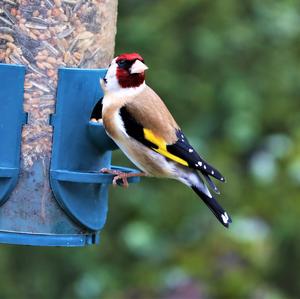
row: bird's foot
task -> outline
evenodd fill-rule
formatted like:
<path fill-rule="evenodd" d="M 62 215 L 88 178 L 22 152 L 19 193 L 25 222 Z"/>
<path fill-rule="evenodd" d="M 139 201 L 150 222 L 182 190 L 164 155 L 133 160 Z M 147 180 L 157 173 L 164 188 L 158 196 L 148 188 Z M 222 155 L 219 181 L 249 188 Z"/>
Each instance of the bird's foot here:
<path fill-rule="evenodd" d="M 140 172 L 138 173 L 128 173 L 116 170 L 105 168 L 103 168 L 99 171 L 102 173 L 112 174 L 114 175 L 113 182 L 112 181 L 114 188 L 117 184 L 117 180 L 122 180 L 122 184 L 124 188 L 126 188 L 130 185 L 129 184 L 127 179 L 131 177 L 138 177 L 145 176 L 145 173 Z"/>

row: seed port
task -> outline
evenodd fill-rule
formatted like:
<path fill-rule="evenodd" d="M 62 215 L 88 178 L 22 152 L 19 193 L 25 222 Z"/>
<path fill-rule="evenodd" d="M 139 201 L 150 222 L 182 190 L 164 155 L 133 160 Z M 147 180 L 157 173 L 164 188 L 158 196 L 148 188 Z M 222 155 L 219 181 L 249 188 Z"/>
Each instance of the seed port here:
<path fill-rule="evenodd" d="M 91 114 L 90 119 L 88 126 L 88 130 L 90 137 L 93 142 L 101 151 L 105 151 L 107 147 L 107 146 L 111 149 L 109 150 L 114 150 L 118 149 L 118 147 L 114 142 L 106 133 L 103 125 L 102 118 L 102 96 L 95 104 Z"/>
<path fill-rule="evenodd" d="M 103 152 L 103 151 L 107 150 L 107 146 L 110 150 L 114 150 L 118 149 L 118 147 L 115 143 L 106 133 L 104 128 L 103 123 L 90 121 L 88 125 L 88 131 L 90 138 L 93 143 L 99 150 Z"/>
<path fill-rule="evenodd" d="M 94 107 L 92 112 L 91 115 L 90 119 L 93 120 L 97 120 L 95 121 L 102 120 L 102 99 L 101 97 Z"/>

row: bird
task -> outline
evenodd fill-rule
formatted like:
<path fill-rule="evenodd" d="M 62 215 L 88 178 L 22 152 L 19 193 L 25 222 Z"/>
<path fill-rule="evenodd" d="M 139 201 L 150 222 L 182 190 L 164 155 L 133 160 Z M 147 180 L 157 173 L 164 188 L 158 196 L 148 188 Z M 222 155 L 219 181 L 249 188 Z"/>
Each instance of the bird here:
<path fill-rule="evenodd" d="M 191 145 L 181 129 L 158 94 L 145 83 L 145 72 L 148 68 L 140 54 L 136 53 L 124 53 L 114 58 L 109 66 L 105 75 L 100 81 L 104 96 L 102 100 L 102 121 L 106 132 L 140 171 L 133 173 L 127 173 L 106 168 L 100 170 L 104 173 L 114 174 L 113 184 L 116 185 L 118 181 L 122 180 L 124 187 L 128 186 L 127 178 L 137 176 L 175 179 L 192 189 L 203 201 L 223 226 L 228 228 L 232 220 L 228 213 L 222 208 L 210 191 L 208 186 L 217 194 L 221 194 L 211 178 L 213 178 L 225 183 L 225 178 L 219 171 L 204 160 Z"/>

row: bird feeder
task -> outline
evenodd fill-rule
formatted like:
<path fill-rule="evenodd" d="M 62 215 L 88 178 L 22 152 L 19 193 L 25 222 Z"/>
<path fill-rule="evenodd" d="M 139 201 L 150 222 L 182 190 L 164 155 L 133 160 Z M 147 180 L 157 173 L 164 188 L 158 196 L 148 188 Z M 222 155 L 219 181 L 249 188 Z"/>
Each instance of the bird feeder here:
<path fill-rule="evenodd" d="M 0 9 L 3 13 L 0 19 L 0 220 L 0 243 L 46 246 L 81 246 L 99 243 L 99 234 L 105 223 L 107 211 L 108 191 L 114 175 L 100 173 L 101 168 L 114 168 L 129 172 L 136 170 L 111 166 L 111 153 L 117 146 L 106 134 L 102 124 L 89 121 L 95 106 L 103 96 L 99 81 L 105 74 L 105 69 L 90 69 L 91 66 L 107 65 L 111 58 L 114 42 L 116 5 L 104 5 L 97 1 L 22 0 L 17 2 L 11 1 L 1 1 Z M 112 28 L 110 35 L 106 31 L 100 18 L 104 18 L 105 25 Z M 130 178 L 128 182 L 137 182 L 138 178 Z M 102 45 L 104 40 L 109 46 Z"/>

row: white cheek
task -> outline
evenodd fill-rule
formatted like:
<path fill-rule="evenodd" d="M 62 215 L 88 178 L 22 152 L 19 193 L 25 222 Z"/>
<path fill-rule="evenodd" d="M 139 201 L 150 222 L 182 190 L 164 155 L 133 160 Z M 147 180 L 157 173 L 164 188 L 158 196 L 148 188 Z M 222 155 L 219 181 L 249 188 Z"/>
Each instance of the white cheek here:
<path fill-rule="evenodd" d="M 116 75 L 117 64 L 116 63 L 112 63 L 108 70 L 106 75 L 105 77 L 107 81 L 106 86 L 107 90 L 112 91 L 117 90 L 121 88 L 118 82 Z"/>
<path fill-rule="evenodd" d="M 105 77 L 108 79 L 110 79 L 114 77 L 116 77 L 116 64 L 112 63 L 112 64 L 109 68 Z"/>

